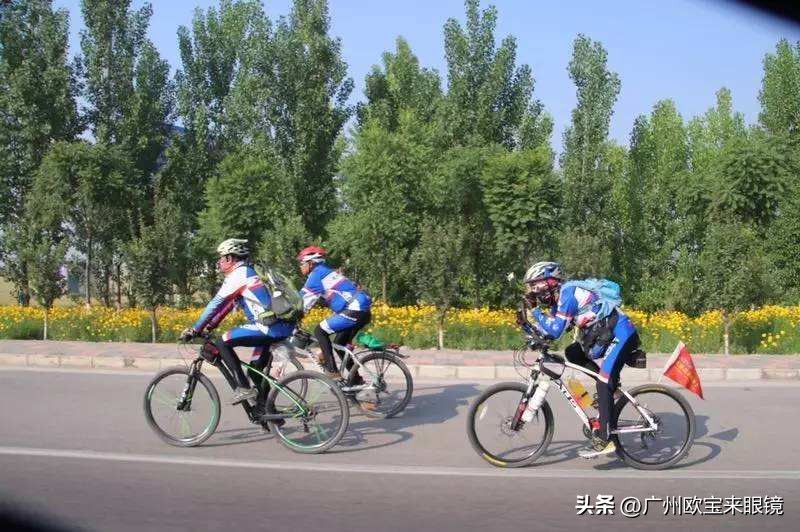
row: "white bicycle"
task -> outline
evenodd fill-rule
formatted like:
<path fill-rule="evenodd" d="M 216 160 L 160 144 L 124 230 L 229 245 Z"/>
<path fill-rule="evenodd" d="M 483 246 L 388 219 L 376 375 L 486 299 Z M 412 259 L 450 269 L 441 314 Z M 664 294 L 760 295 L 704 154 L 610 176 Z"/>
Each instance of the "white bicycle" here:
<path fill-rule="evenodd" d="M 491 386 L 473 402 L 469 409 L 467 425 L 468 435 L 473 448 L 484 460 L 498 467 L 521 467 L 531 464 L 545 452 L 552 439 L 554 431 L 554 416 L 545 398 L 547 391 L 555 386 L 567 400 L 583 424 L 584 437 L 591 438 L 592 434 L 590 419 L 572 395 L 561 378 L 565 368 L 570 368 L 597 380 L 599 375 L 583 367 L 569 362 L 560 356 L 548 352 L 549 345 L 538 338 L 528 336 L 526 345 L 517 352 L 516 359 L 531 370 L 526 382 L 504 382 Z M 673 466 L 688 453 L 694 440 L 695 428 L 694 412 L 686 399 L 674 389 L 657 384 L 644 384 L 628 391 L 619 385 L 620 397 L 616 400 L 612 414 L 616 420 L 616 429 L 611 432 L 619 458 L 636 469 L 659 470 Z M 539 352 L 538 358 L 531 362 L 525 361 L 525 354 L 530 351 Z"/>
<path fill-rule="evenodd" d="M 402 359 L 407 357 L 394 348 L 389 346 L 352 350 L 343 345 L 332 344 L 334 351 L 341 356 L 339 385 L 342 391 L 366 416 L 376 418 L 390 418 L 403 411 L 409 403 L 413 393 L 413 380 L 409 369 Z M 315 338 L 306 331 L 298 328 L 289 340 L 278 344 L 287 348 L 287 354 L 282 357 L 286 359 L 282 364 L 282 372 L 287 373 L 295 369 L 300 370 L 304 367 L 303 363 L 322 373 L 324 369 L 311 349 L 319 344 Z M 359 402 L 355 398 L 358 393 L 371 388 L 376 400 L 367 402 Z"/>

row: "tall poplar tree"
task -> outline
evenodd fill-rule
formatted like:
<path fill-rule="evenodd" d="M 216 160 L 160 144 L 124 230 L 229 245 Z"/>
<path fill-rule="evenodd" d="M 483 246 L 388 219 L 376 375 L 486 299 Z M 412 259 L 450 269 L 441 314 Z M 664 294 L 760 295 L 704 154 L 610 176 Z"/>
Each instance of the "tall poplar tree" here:
<path fill-rule="evenodd" d="M 533 148 L 536 140 L 549 137 L 552 122 L 543 113 L 541 103 L 532 99 L 534 81 L 531 69 L 528 65 L 516 66 L 517 52 L 516 39 L 512 36 L 505 37 L 498 48 L 495 42 L 495 32 L 498 13 L 494 5 L 480 12 L 478 0 L 465 0 L 466 18 L 464 26 L 455 19 L 449 19 L 444 26 L 448 89 L 445 122 L 453 141 L 456 145 L 496 143 L 512 149 L 523 144 Z"/>
<path fill-rule="evenodd" d="M 629 216 L 627 245 L 631 247 L 626 254 L 629 287 L 638 303 L 648 308 L 659 308 L 663 305 L 670 306 L 669 285 L 673 280 L 680 249 L 685 243 L 684 229 L 687 213 L 684 191 L 689 177 L 689 161 L 686 127 L 672 100 L 662 100 L 655 104 L 650 115 L 638 117 L 631 135 L 630 159 L 627 197 L 635 203 L 624 210 Z"/>
<path fill-rule="evenodd" d="M 20 234 L 20 226 L 26 207 L 26 200 L 35 172 L 52 142 L 73 139 L 80 128 L 75 101 L 77 86 L 74 70 L 67 57 L 68 29 L 68 15 L 65 9 L 54 10 L 50 0 L 31 0 L 23 2 L 14 2 L 6 6 L 0 18 L 0 196 L 3 200 L 0 204 L 0 260 L 3 264 L 2 275 L 12 283 L 23 304 L 28 304 L 30 297 L 27 262 L 21 253 L 26 241 L 14 237 Z"/>
<path fill-rule="evenodd" d="M 759 120 L 766 130 L 774 134 L 789 134 L 796 135 L 800 130 L 800 41 L 793 44 L 783 38 L 778 43 L 774 54 L 766 54 L 764 61 L 764 74 L 759 99 L 763 108 L 759 115 Z"/>
<path fill-rule="evenodd" d="M 609 184 L 603 180 L 600 170 L 614 105 L 620 90 L 620 81 L 618 75 L 607 68 L 607 53 L 603 46 L 583 35 L 579 35 L 574 42 L 572 58 L 568 67 L 569 74 L 577 88 L 577 106 L 572 112 L 571 124 L 564 134 L 564 150 L 561 156 L 561 165 L 565 183 L 564 214 L 568 229 L 574 230 L 603 217 L 604 198 L 610 194 Z"/>
<path fill-rule="evenodd" d="M 290 179 L 300 216 L 308 232 L 314 235 L 323 235 L 325 227 L 335 214 L 337 206 L 334 180 L 343 144 L 338 140 L 353 109 L 347 102 L 353 87 L 353 80 L 347 76 L 347 66 L 341 55 L 341 39 L 329 36 L 330 20 L 327 0 L 294 0 L 292 9 L 288 17 L 280 19 L 275 30 L 273 45 L 275 60 L 272 115 L 270 119 L 276 150 Z"/>
<path fill-rule="evenodd" d="M 94 138 L 100 143 L 115 144 L 123 143 L 124 135 L 121 130 L 123 123 L 130 113 L 130 107 L 133 102 L 136 60 L 146 39 L 146 31 L 153 10 L 149 3 L 134 12 L 130 10 L 131 0 L 81 0 L 81 8 L 86 28 L 81 32 L 82 70 L 85 80 L 85 97 L 88 104 L 87 115 Z"/>

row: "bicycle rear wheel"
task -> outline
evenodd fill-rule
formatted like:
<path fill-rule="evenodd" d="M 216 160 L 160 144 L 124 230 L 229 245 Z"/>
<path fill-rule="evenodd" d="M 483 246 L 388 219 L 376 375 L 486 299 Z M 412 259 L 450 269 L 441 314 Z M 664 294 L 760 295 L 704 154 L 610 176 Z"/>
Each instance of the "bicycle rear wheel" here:
<path fill-rule="evenodd" d="M 695 418 L 693 410 L 686 399 L 677 391 L 661 385 L 650 384 L 637 387 L 629 392 L 636 400 L 656 421 L 658 428 L 652 432 L 622 432 L 616 434 L 617 452 L 621 459 L 634 468 L 646 470 L 659 470 L 669 468 L 683 458 L 689 451 L 693 443 L 695 431 Z M 616 403 L 617 430 L 628 430 L 647 427 L 648 423 L 642 414 L 629 400 L 626 395 Z"/>
<path fill-rule="evenodd" d="M 505 382 L 491 386 L 472 403 L 468 412 L 467 429 L 470 442 L 474 450 L 485 460 L 495 466 L 510 468 L 526 466 L 532 463 L 544 453 L 553 437 L 554 427 L 553 415 L 548 403 L 544 401 L 539 410 L 531 421 L 525 423 L 517 430 L 511 429 L 512 421 L 519 407 L 527 386 L 522 383 Z"/>
<path fill-rule="evenodd" d="M 200 445 L 213 434 L 219 424 L 221 407 L 217 390 L 208 378 L 200 372 L 192 376 L 188 367 L 175 366 L 162 371 L 150 382 L 145 391 L 143 408 L 148 425 L 166 443 L 177 446 L 187 447 Z"/>
<path fill-rule="evenodd" d="M 312 371 L 305 370 L 292 373 L 277 383 L 271 390 L 267 400 L 266 411 L 270 414 L 285 414 L 283 426 L 270 423 L 280 442 L 294 452 L 310 454 L 322 453 L 337 444 L 346 432 L 349 422 L 349 407 L 343 394 L 335 382 L 321 374 Z"/>
<path fill-rule="evenodd" d="M 366 416 L 374 418 L 389 418 L 396 415 L 406 408 L 413 394 L 413 379 L 407 366 L 400 358 L 393 354 L 381 351 L 374 351 L 364 356 L 360 361 L 366 370 L 352 371 L 348 379 L 348 386 L 354 386 L 357 372 L 364 380 L 365 384 L 370 385 L 375 393 L 376 403 L 369 403 L 369 408 L 364 404 L 358 403 L 360 409 Z"/>

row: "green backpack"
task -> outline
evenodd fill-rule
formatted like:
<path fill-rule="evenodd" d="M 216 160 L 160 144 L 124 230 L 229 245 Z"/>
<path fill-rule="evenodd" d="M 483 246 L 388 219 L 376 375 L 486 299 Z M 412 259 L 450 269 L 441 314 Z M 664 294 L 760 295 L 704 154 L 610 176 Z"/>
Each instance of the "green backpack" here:
<path fill-rule="evenodd" d="M 271 307 L 258 316 L 259 321 L 266 325 L 273 323 L 278 320 L 289 321 L 297 321 L 304 315 L 303 299 L 290 278 L 271 268 L 265 267 L 256 267 L 256 272 L 269 290 L 271 299 Z"/>

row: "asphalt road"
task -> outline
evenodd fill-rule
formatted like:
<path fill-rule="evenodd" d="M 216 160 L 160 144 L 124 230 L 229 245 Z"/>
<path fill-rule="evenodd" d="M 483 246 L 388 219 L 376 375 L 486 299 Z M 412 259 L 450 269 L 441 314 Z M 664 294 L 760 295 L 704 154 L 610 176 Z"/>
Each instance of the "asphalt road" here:
<path fill-rule="evenodd" d="M 406 412 L 397 419 L 377 421 L 354 414 L 346 438 L 328 454 L 314 456 L 294 454 L 248 423 L 239 407 L 225 407 L 218 432 L 201 447 L 188 449 L 166 446 L 147 428 L 141 411 L 142 393 L 152 375 L 124 372 L 2 370 L 0 380 L 0 506 L 51 520 L 70 529 L 147 531 L 154 530 L 320 530 L 604 530 L 620 526 L 651 531 L 690 527 L 694 530 L 794 530 L 800 513 L 800 470 L 796 449 L 800 385 L 774 383 L 706 386 L 706 401 L 689 398 L 697 416 L 697 439 L 689 456 L 673 471 L 655 473 L 632 470 L 614 458 L 587 462 L 575 454 L 585 444 L 576 418 L 560 395 L 550 394 L 557 430 L 548 453 L 534 467 L 501 471 L 482 461 L 470 448 L 465 431 L 467 405 L 486 383 L 417 382 L 414 399 Z M 700 498 L 699 509 L 716 508 L 714 500 L 732 497 L 740 499 L 780 496 L 784 515 L 676 515 L 670 497 Z M 579 495 L 614 495 L 614 515 L 576 515 Z M 620 513 L 620 502 L 627 497 L 650 498 L 648 515 L 629 519 Z"/>

